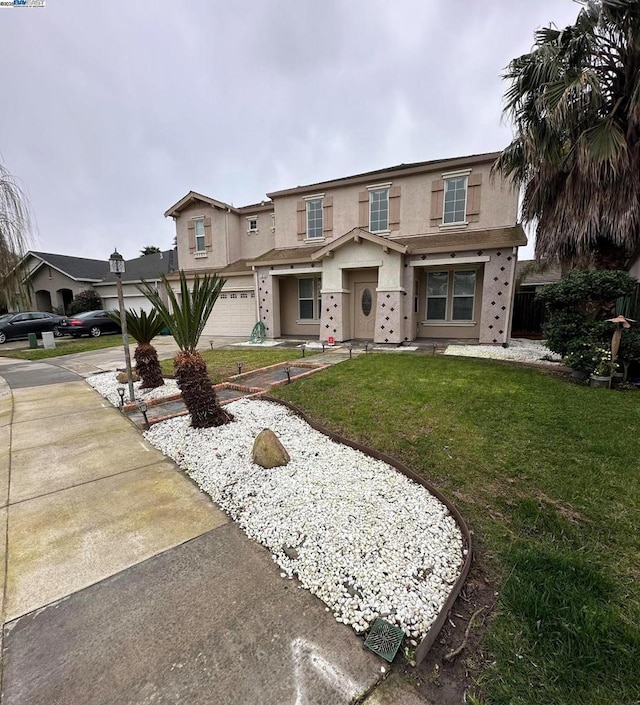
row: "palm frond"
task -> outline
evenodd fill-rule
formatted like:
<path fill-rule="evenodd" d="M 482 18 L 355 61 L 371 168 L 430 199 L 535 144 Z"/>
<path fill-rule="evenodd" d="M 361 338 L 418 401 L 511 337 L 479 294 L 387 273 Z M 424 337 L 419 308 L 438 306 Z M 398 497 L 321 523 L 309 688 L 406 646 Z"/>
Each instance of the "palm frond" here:
<path fill-rule="evenodd" d="M 141 308 L 138 312 L 132 309 L 125 310 L 128 333 L 141 345 L 150 344 L 153 339 L 160 334 L 165 327 L 165 324 L 155 309 L 149 312 Z M 118 311 L 111 311 L 106 314 L 119 325 L 121 325 L 120 315 Z"/>

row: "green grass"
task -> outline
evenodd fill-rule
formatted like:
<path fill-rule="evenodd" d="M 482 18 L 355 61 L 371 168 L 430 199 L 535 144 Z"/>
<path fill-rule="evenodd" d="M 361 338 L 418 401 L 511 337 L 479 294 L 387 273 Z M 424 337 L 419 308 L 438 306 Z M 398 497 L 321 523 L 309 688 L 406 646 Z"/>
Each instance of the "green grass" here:
<path fill-rule="evenodd" d="M 474 531 L 478 560 L 498 587 L 499 598 L 486 643 L 495 660 L 479 678 L 487 704 L 536 704 L 543 705 L 637 703 L 640 699 L 640 572 L 638 568 L 640 512 L 640 394 L 587 389 L 531 369 L 484 360 L 376 354 L 359 357 L 275 391 L 333 430 L 395 456 L 436 484 L 459 506 Z"/>
<path fill-rule="evenodd" d="M 122 345 L 122 337 L 119 335 L 108 335 L 95 338 L 84 338 L 74 339 L 69 337 L 55 338 L 56 349 L 45 349 L 41 347 L 34 349 L 4 350 L 0 345 L 0 356 L 9 358 L 29 360 L 40 360 L 70 354 L 90 351 Z M 29 344 L 25 340 L 25 346 Z M 38 345 L 42 345 L 41 340 Z"/>
<path fill-rule="evenodd" d="M 214 384 L 227 380 L 231 376 L 237 374 L 237 362 L 243 362 L 242 373 L 282 362 L 296 360 L 302 358 L 301 349 L 282 349 L 275 348 L 267 349 L 255 349 L 245 348 L 230 350 L 224 349 L 204 350 L 200 351 L 206 362 L 208 371 Z M 174 375 L 173 359 L 161 361 L 162 370 L 164 375 Z"/>

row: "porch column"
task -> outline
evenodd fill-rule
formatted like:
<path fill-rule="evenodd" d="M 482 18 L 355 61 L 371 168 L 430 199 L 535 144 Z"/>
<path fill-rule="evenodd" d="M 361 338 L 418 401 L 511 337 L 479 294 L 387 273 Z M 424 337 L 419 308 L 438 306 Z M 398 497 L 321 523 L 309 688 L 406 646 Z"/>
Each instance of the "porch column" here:
<path fill-rule="evenodd" d="M 495 250 L 487 252 L 490 256 L 490 261 L 485 263 L 483 283 L 482 304 L 479 338 L 479 344 L 501 344 L 508 341 L 511 310 L 511 303 L 514 284 L 516 255 L 511 247 L 504 250 Z"/>
<path fill-rule="evenodd" d="M 404 340 L 404 316 L 405 292 L 403 288 L 390 289 L 379 287 L 376 289 L 377 299 L 377 304 L 374 343 L 398 344 Z"/>
<path fill-rule="evenodd" d="M 322 299 L 321 322 L 319 339 L 325 341 L 330 337 L 334 337 L 336 342 L 341 342 L 350 339 L 350 319 L 349 314 L 350 292 L 344 289 L 328 290 L 323 288 L 321 294 Z"/>

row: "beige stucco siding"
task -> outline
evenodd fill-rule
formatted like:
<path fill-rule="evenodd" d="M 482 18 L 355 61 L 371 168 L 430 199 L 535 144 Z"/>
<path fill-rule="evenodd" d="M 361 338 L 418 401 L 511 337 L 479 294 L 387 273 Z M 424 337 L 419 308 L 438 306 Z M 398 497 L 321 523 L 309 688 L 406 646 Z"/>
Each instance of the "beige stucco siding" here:
<path fill-rule="evenodd" d="M 227 248 L 227 216 L 232 215 L 225 211 L 197 201 L 194 205 L 186 207 L 180 214 L 176 222 L 176 228 L 178 248 L 178 261 L 182 269 L 190 270 L 220 268 L 224 267 L 228 263 Z M 211 217 L 211 227 L 212 249 L 203 256 L 196 257 L 190 250 L 188 225 L 191 220 L 201 217 Z"/>
<path fill-rule="evenodd" d="M 481 174 L 482 180 L 480 187 L 480 213 L 478 222 L 455 228 L 431 225 L 431 218 L 443 215 L 431 212 L 431 192 L 433 182 L 442 178 L 443 170 L 431 171 L 404 177 L 372 179 L 371 184 L 386 183 L 400 187 L 400 230 L 390 232 L 388 236 L 392 238 L 459 230 L 480 230 L 514 225 L 517 221 L 518 194 L 499 177 L 492 181 L 490 174 L 490 164 L 474 166 L 470 173 L 474 175 Z M 359 225 L 358 221 L 359 193 L 366 190 L 367 185 L 360 184 L 325 190 L 310 190 L 309 194 L 322 193 L 333 196 L 333 237 L 340 237 Z M 297 232 L 297 203 L 305 194 L 295 194 L 274 198 L 277 224 L 275 242 L 277 248 L 307 246 L 311 243 L 323 244 L 327 240 L 299 240 Z"/>

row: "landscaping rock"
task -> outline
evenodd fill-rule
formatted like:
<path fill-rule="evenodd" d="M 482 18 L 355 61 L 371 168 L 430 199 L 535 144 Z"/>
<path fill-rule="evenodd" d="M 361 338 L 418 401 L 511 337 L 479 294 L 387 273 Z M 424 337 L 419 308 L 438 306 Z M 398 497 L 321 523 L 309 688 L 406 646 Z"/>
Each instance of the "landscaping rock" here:
<path fill-rule="evenodd" d="M 253 462 L 265 468 L 270 469 L 288 464 L 290 460 L 290 456 L 273 431 L 269 429 L 265 429 L 259 433 L 254 442 L 252 453 Z"/>

